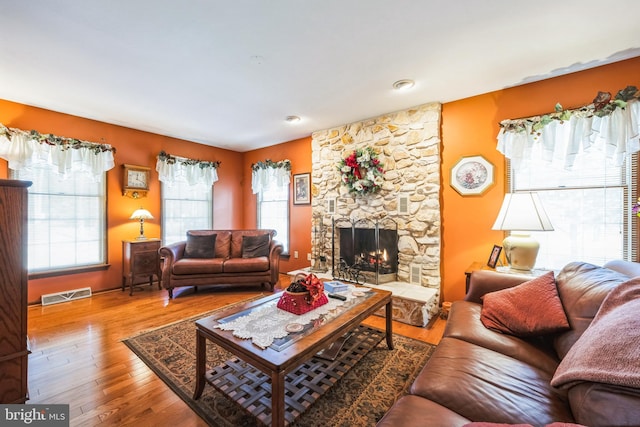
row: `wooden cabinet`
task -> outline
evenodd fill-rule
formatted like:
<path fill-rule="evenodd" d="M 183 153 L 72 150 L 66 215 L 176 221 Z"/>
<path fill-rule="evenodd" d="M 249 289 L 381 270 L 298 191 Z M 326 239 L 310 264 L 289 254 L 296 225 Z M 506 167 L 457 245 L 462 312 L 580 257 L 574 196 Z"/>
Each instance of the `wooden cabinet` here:
<path fill-rule="evenodd" d="M 141 282 L 136 280 L 143 276 L 149 280 L 151 286 L 153 282 L 153 275 L 156 275 L 158 280 L 158 288 L 161 289 L 161 276 L 159 256 L 158 251 L 161 246 L 161 239 L 148 239 L 146 240 L 127 240 L 123 241 L 123 277 L 122 288 L 123 292 L 128 283 L 131 296 L 133 293 L 133 287 Z"/>
<path fill-rule="evenodd" d="M 0 179 L 0 403 L 5 404 L 23 403 L 28 399 L 27 380 L 27 369 L 29 349 L 27 334 L 27 210 L 27 189 L 32 182 Z"/>

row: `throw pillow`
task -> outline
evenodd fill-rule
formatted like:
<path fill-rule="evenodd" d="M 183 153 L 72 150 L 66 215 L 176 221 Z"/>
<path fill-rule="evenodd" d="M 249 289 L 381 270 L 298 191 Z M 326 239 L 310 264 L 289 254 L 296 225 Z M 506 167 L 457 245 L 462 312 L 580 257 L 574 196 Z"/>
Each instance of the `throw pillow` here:
<path fill-rule="evenodd" d="M 246 258 L 265 257 L 269 255 L 269 250 L 270 238 L 269 234 L 262 234 L 264 235 L 250 236 L 243 236 L 242 245 L 242 258 Z"/>
<path fill-rule="evenodd" d="M 558 293 L 553 272 L 549 272 L 544 275 L 523 283 L 515 287 L 489 293 L 483 296 L 483 304 L 481 312 L 481 321 L 485 327 L 499 332 L 522 337 L 537 336 L 561 331 L 569 328 L 569 324 L 560 299 Z"/>
<path fill-rule="evenodd" d="M 216 234 L 202 235 L 196 235 L 187 233 L 187 239 L 184 256 L 186 258 L 215 258 L 215 250 Z"/>

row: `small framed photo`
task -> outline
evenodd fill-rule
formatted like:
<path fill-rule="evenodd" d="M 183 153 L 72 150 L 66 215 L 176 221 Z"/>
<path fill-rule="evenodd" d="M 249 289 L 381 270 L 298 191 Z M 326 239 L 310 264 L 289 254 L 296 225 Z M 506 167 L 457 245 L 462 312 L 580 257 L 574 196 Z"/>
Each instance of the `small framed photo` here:
<path fill-rule="evenodd" d="M 463 157 L 455 164 L 451 170 L 450 185 L 462 196 L 476 196 L 481 195 L 494 184 L 494 166 L 481 155 Z"/>
<path fill-rule="evenodd" d="M 502 250 L 502 246 L 494 245 L 488 261 L 487 265 L 492 268 L 495 268 L 499 259 Z"/>
<path fill-rule="evenodd" d="M 301 174 L 295 174 L 293 182 L 293 193 L 294 198 L 293 203 L 295 205 L 299 205 L 310 204 L 311 202 L 310 173 L 303 173 Z"/>

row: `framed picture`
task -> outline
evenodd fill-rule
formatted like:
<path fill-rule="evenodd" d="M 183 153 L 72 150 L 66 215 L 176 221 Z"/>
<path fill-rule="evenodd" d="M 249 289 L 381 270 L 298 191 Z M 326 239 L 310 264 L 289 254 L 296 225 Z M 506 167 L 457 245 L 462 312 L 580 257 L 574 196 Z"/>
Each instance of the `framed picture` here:
<path fill-rule="evenodd" d="M 487 264 L 490 268 L 495 268 L 499 259 L 501 253 L 502 247 L 497 245 L 494 245 L 488 261 Z"/>
<path fill-rule="evenodd" d="M 494 184 L 494 166 L 480 155 L 463 157 L 455 164 L 451 170 L 451 175 L 450 184 L 460 195 L 464 196 L 481 195 Z"/>
<path fill-rule="evenodd" d="M 311 200 L 310 177 L 310 173 L 305 173 L 301 174 L 294 174 L 293 188 L 294 198 L 293 204 L 295 205 L 310 204 Z"/>

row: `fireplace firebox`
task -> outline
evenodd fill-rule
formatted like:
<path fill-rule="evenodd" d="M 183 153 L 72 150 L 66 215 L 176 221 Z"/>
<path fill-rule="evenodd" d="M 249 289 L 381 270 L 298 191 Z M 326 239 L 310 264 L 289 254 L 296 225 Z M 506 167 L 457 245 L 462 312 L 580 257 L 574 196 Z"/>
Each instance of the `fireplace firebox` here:
<path fill-rule="evenodd" d="M 391 219 L 378 221 L 366 220 L 353 220 L 346 218 L 340 218 L 333 221 L 332 273 L 335 278 L 353 281 L 357 283 L 366 282 L 377 284 L 389 282 L 397 280 L 398 264 L 398 242 L 397 223 Z"/>

